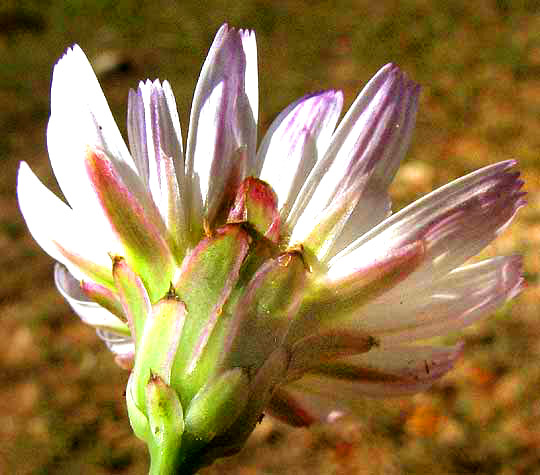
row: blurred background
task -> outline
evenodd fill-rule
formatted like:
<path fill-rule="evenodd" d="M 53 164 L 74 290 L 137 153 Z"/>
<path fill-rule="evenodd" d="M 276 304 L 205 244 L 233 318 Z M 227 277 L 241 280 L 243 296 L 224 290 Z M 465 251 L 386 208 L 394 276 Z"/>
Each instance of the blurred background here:
<path fill-rule="evenodd" d="M 466 341 L 465 356 L 454 371 L 428 392 L 410 398 L 358 401 L 357 417 L 308 429 L 290 429 L 265 417 L 243 452 L 202 472 L 209 474 L 524 474 L 540 474 L 540 327 L 538 278 L 540 233 L 540 6 L 536 0 L 370 1 L 169 1 L 165 0 L 31 1 L 3 0 L 0 11 L 0 474 L 147 474 L 145 447 L 131 434 L 122 396 L 128 375 L 115 366 L 111 356 L 92 330 L 81 323 L 53 287 L 52 260 L 33 242 L 19 213 L 15 192 L 17 165 L 24 159 L 48 186 L 58 191 L 49 166 L 45 142 L 52 66 L 68 46 L 78 42 L 92 61 L 118 123 L 124 132 L 128 89 L 147 78 L 168 79 L 175 92 L 185 138 L 191 100 L 197 77 L 215 32 L 223 22 L 256 30 L 259 53 L 261 135 L 283 107 L 307 92 L 327 88 L 344 89 L 347 107 L 379 67 L 392 60 L 423 86 L 414 142 L 393 186 L 394 208 L 398 209 L 436 187 L 487 164 L 510 158 L 518 158 L 530 200 L 508 231 L 483 255 L 523 253 L 528 287 L 521 296 L 492 317 L 459 335 Z"/>

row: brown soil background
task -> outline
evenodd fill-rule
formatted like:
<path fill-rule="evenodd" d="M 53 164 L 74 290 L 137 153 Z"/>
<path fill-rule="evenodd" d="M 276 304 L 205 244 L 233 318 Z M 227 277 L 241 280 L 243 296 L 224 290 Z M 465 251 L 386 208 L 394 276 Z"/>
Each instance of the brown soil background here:
<path fill-rule="evenodd" d="M 119 369 L 93 331 L 80 323 L 53 287 L 52 260 L 33 242 L 19 213 L 15 194 L 16 168 L 25 159 L 45 182 L 57 190 L 48 162 L 45 139 L 52 65 L 69 45 L 78 42 L 93 61 L 118 123 L 125 129 L 127 90 L 145 78 L 169 79 L 175 91 L 185 137 L 190 104 L 197 76 L 216 29 L 223 23 L 256 29 L 259 51 L 261 135 L 280 110 L 306 92 L 327 88 L 343 88 L 348 105 L 377 68 L 389 61 L 396 62 L 423 86 L 416 131 L 410 152 L 392 188 L 396 209 L 450 180 L 484 165 L 508 158 L 518 158 L 529 195 L 529 203 L 512 226 L 484 255 L 523 253 L 528 287 L 520 297 L 493 316 L 460 335 L 466 342 L 465 356 L 456 369 L 427 393 L 403 399 L 358 401 L 357 414 L 337 424 L 294 430 L 265 418 L 241 454 L 204 470 L 203 474 L 540 474 L 540 328 L 538 279 L 540 230 L 540 7 L 536 1 L 409 1 L 298 1 L 195 2 L 151 1 L 6 1 L 0 7 L 0 297 L 0 473 L 21 475 L 74 474 L 146 474 L 147 464 L 144 446 L 131 434 L 122 395 L 128 375 Z"/>

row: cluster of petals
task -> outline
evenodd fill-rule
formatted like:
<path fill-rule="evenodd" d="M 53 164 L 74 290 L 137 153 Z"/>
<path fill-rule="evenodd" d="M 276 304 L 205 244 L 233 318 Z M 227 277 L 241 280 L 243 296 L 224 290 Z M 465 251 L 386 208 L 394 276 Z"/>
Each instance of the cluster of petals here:
<path fill-rule="evenodd" d="M 392 215 L 388 188 L 409 145 L 417 110 L 419 87 L 394 65 L 384 66 L 366 85 L 340 122 L 343 94 L 335 89 L 310 94 L 289 105 L 273 122 L 257 147 L 258 94 L 256 44 L 253 32 L 224 27 L 219 30 L 203 66 L 193 99 L 185 152 L 175 100 L 169 82 L 145 81 L 129 93 L 127 120 L 129 147 L 123 140 L 90 63 L 77 45 L 67 51 L 54 69 L 47 141 L 52 168 L 67 204 L 45 187 L 24 162 L 19 168 L 18 197 L 22 213 L 36 242 L 57 261 L 56 280 L 59 289 L 85 323 L 95 326 L 122 362 L 132 359 L 134 350 L 110 259 L 120 255 L 136 271 L 152 304 L 159 300 L 216 231 L 226 225 L 231 202 L 250 176 L 274 191 L 278 216 L 265 238 L 273 241 L 281 256 L 299 253 L 306 270 L 305 281 L 294 290 L 285 322 L 251 323 L 232 318 L 232 339 L 225 349 L 238 355 L 228 358 L 240 366 L 256 353 L 258 369 L 279 348 L 286 357 L 285 371 L 274 383 L 264 411 L 295 425 L 308 425 L 316 421 L 332 420 L 349 409 L 351 401 L 363 395 L 402 395 L 424 390 L 453 367 L 463 345 L 432 346 L 421 341 L 460 330 L 488 314 L 521 291 L 523 282 L 520 256 L 499 257 L 468 263 L 504 229 L 524 202 L 522 183 L 512 161 L 490 165 L 442 187 Z M 274 254 L 247 286 L 255 296 L 263 272 L 273 272 Z"/>

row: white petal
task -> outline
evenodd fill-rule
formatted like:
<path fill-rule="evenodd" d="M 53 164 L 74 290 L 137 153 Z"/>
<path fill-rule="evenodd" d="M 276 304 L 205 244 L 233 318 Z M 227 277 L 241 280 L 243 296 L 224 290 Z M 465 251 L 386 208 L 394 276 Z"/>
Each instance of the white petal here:
<path fill-rule="evenodd" d="M 131 337 L 123 335 L 117 332 L 112 332 L 101 328 L 97 328 L 96 332 L 99 337 L 103 340 L 107 347 L 116 357 L 115 361 L 122 369 L 132 369 L 135 357 L 135 345 Z"/>
<path fill-rule="evenodd" d="M 519 257 L 498 257 L 456 269 L 437 281 L 425 281 L 423 285 L 413 286 L 399 285 L 358 309 L 352 316 L 341 322 L 332 322 L 331 327 L 352 328 L 373 336 L 383 345 L 400 343 L 442 335 L 459 330 L 474 323 L 490 313 L 522 290 L 523 284 L 521 261 Z"/>
<path fill-rule="evenodd" d="M 437 279 L 475 255 L 494 239 L 509 223 L 517 211 L 524 203 L 520 189 L 522 183 L 517 174 L 509 171 L 515 162 L 507 161 L 484 168 L 455 181 L 433 192 L 397 213 L 363 236 L 331 260 L 328 276 L 331 280 L 348 275 L 358 266 L 362 267 L 367 262 L 402 246 L 418 240 L 424 240 L 426 245 L 425 261 L 400 285 L 413 285 L 417 282 Z"/>
<path fill-rule="evenodd" d="M 107 253 L 109 249 L 103 242 L 100 235 L 92 231 L 92 223 L 88 221 L 81 221 L 71 208 L 64 203 L 42 184 L 26 163 L 22 162 L 19 168 L 17 190 L 18 199 L 20 208 L 31 234 L 41 247 L 54 259 L 65 264 L 79 280 L 92 274 L 85 273 L 85 269 L 80 268 L 81 261 L 87 262 L 89 267 L 101 268 L 101 274 L 109 275 L 109 280 L 113 280 L 110 274 L 111 264 L 110 259 Z"/>
<path fill-rule="evenodd" d="M 345 358 L 338 365 L 328 366 L 317 373 L 306 374 L 302 379 L 291 384 L 292 387 L 323 396 L 329 397 L 334 395 L 336 402 L 344 404 L 351 403 L 362 395 L 377 396 L 397 396 L 416 393 L 429 387 L 452 368 L 462 352 L 463 345 L 459 344 L 451 347 L 407 346 L 399 346 L 369 351 L 361 355 Z"/>
<path fill-rule="evenodd" d="M 245 31 L 229 29 L 225 24 L 218 32 L 203 66 L 194 96 L 190 119 L 186 157 L 186 175 L 192 186 L 189 206 L 193 211 L 191 227 L 202 227 L 203 211 L 211 222 L 219 209 L 225 196 L 227 184 L 231 178 L 231 173 L 240 175 L 240 180 L 246 173 L 246 168 L 250 168 L 255 158 L 257 110 L 258 106 L 256 72 L 256 47 L 254 33 Z M 238 150 L 245 150 L 244 163 L 239 163 Z"/>
<path fill-rule="evenodd" d="M 271 125 L 259 148 L 257 160 L 261 167 L 260 178 L 270 184 L 278 196 L 278 206 L 284 222 L 301 188 L 313 167 L 322 157 L 326 151 L 332 134 L 340 114 L 343 102 L 343 94 L 339 91 L 325 91 L 306 96 L 295 102 L 282 111 Z"/>
<path fill-rule="evenodd" d="M 110 312 L 96 303 L 88 299 L 81 290 L 79 282 L 76 278 L 74 278 L 64 266 L 57 264 L 55 267 L 55 283 L 58 290 L 67 301 L 76 314 L 80 317 L 83 322 L 94 327 L 108 330 L 121 335 L 129 337 L 129 330 L 126 324 Z"/>
<path fill-rule="evenodd" d="M 392 203 L 387 191 L 387 187 L 381 187 L 379 183 L 370 179 L 360 199 L 340 233 L 326 259 L 330 259 L 341 251 L 357 239 L 372 229 L 385 219 L 391 216 L 392 212 Z"/>
<path fill-rule="evenodd" d="M 135 174 L 135 166 L 117 127 L 96 77 L 86 57 L 80 48 L 75 45 L 60 60 L 54 68 L 51 91 L 51 116 L 47 131 L 47 143 L 52 166 L 61 189 L 72 208 L 91 217 L 102 233 L 111 234 L 110 229 L 102 213 L 96 197 L 87 178 L 84 163 L 87 147 L 96 147 L 105 151 L 115 162 L 115 166 L 122 172 L 125 168 Z"/>

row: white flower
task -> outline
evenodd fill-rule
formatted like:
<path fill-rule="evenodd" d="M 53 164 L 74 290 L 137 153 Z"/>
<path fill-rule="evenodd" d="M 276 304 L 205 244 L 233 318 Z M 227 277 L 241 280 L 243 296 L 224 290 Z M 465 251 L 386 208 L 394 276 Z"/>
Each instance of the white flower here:
<path fill-rule="evenodd" d="M 472 264 L 466 264 L 502 231 L 525 202 L 513 161 L 494 164 L 451 183 L 392 215 L 388 188 L 408 147 L 415 121 L 419 88 L 391 63 L 381 69 L 362 91 L 336 128 L 343 103 L 342 92 L 332 90 L 309 94 L 290 105 L 273 122 L 256 151 L 258 104 L 256 44 L 253 32 L 223 27 L 219 30 L 202 69 L 193 101 L 185 156 L 175 102 L 169 83 L 146 81 L 128 95 L 129 150 L 124 143 L 88 60 L 78 45 L 67 51 L 53 71 L 51 115 L 47 135 L 51 164 L 68 206 L 43 186 L 25 162 L 20 165 L 18 188 L 19 205 L 34 238 L 60 265 L 55 269 L 58 288 L 85 322 L 97 327 L 124 366 L 136 359 L 128 396 L 134 429 L 144 439 L 152 408 L 145 405 L 145 388 L 158 360 L 166 388 L 173 387 L 186 414 L 186 431 L 206 438 L 197 411 L 216 406 L 215 387 L 233 387 L 231 399 L 237 402 L 230 421 L 217 418 L 207 443 L 209 455 L 240 447 L 263 411 L 299 426 L 337 418 L 358 396 L 410 394 L 428 387 L 452 367 L 463 346 L 437 347 L 421 345 L 418 341 L 458 330 L 478 320 L 518 293 L 523 285 L 520 257 L 499 257 Z M 161 312 L 171 317 L 172 336 L 155 335 L 155 319 Z M 178 299 L 172 310 L 163 303 L 166 296 Z M 165 350 L 147 350 L 156 337 Z M 153 365 L 138 362 L 146 350 Z"/>

